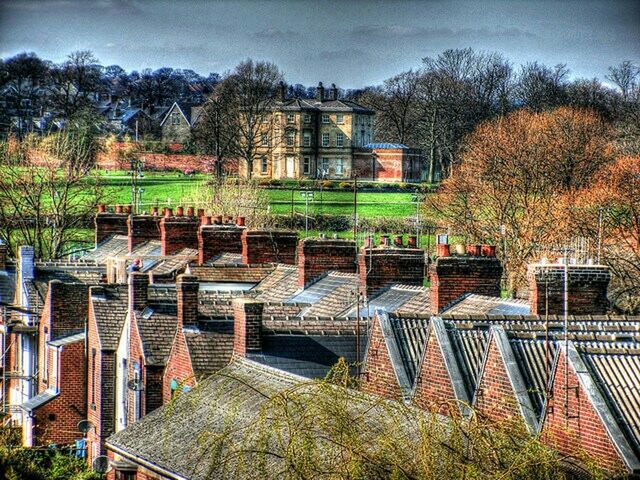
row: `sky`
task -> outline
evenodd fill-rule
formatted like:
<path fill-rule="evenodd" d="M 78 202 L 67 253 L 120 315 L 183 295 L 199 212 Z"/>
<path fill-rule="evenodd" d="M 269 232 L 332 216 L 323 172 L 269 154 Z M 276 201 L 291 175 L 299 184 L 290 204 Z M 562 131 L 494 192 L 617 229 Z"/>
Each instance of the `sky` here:
<path fill-rule="evenodd" d="M 192 69 L 203 75 L 213 72 L 224 73 L 246 58 L 272 61 L 280 67 L 289 83 L 315 84 L 319 81 L 334 83 L 343 88 L 357 88 L 378 83 L 409 68 L 419 68 L 424 57 L 434 57 L 446 49 L 471 47 L 477 50 L 500 52 L 517 67 L 527 62 L 537 61 L 550 65 L 566 63 L 573 77 L 605 79 L 608 67 L 629 60 L 640 65 L 640 0 L 601 1 L 585 0 L 550 1 L 498 0 L 457 1 L 431 0 L 418 1 L 330 0 L 211 1 L 179 0 L 0 0 L 0 57 L 4 58 L 23 51 L 33 51 L 43 58 L 59 62 L 74 50 L 91 50 L 104 66 L 117 64 L 129 71 L 166 66 Z"/>

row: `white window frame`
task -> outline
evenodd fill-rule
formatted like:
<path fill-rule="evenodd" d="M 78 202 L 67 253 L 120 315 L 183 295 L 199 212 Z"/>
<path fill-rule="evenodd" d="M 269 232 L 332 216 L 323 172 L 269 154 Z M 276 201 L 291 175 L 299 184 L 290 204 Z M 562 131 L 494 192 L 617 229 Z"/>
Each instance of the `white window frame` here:
<path fill-rule="evenodd" d="M 306 131 L 304 132 L 303 133 L 303 146 L 306 147 L 310 147 L 311 145 L 311 132 Z"/>
<path fill-rule="evenodd" d="M 263 155 L 261 158 L 261 172 L 262 174 L 266 174 L 268 171 L 268 160 L 266 155 Z"/>
<path fill-rule="evenodd" d="M 304 156 L 303 159 L 303 174 L 308 175 L 310 174 L 311 170 L 311 158 L 308 156 Z"/>
<path fill-rule="evenodd" d="M 330 122 L 330 118 L 329 114 L 322 114 L 322 123 L 325 124 L 329 124 Z"/>
<path fill-rule="evenodd" d="M 330 145 L 330 137 L 329 133 L 322 133 L 322 147 L 329 147 Z"/>
<path fill-rule="evenodd" d="M 294 124 L 295 122 L 295 115 L 292 113 L 288 113 L 286 117 L 287 123 L 288 124 Z"/>
<path fill-rule="evenodd" d="M 311 122 L 311 115 L 309 114 L 304 114 L 304 123 L 306 124 L 310 124 Z"/>
<path fill-rule="evenodd" d="M 344 115 L 342 114 L 337 114 L 336 117 L 336 123 L 339 124 L 344 124 Z"/>
<path fill-rule="evenodd" d="M 336 146 L 339 147 L 344 147 L 344 133 L 340 132 L 336 134 Z"/>
<path fill-rule="evenodd" d="M 171 117 L 171 125 L 180 125 L 181 121 L 180 118 L 181 114 L 178 112 L 172 112 Z"/>
<path fill-rule="evenodd" d="M 340 158 L 339 158 L 335 160 L 335 174 L 336 176 L 340 175 L 340 176 L 344 175 L 344 159 Z"/>

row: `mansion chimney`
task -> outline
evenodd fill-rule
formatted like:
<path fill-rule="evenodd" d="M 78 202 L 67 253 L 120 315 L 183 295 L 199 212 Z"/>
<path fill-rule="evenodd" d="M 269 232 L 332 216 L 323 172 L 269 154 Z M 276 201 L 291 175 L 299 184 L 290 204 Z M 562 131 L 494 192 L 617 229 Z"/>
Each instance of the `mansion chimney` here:
<path fill-rule="evenodd" d="M 501 292 L 500 285 L 502 274 L 502 265 L 495 255 L 495 249 L 488 246 L 478 245 L 471 245 L 466 248 L 467 254 L 451 255 L 448 244 L 438 245 L 438 254 L 440 255 L 432 265 L 430 273 L 431 289 L 430 287 L 432 313 L 436 314 L 441 312 L 445 307 L 466 294 L 476 294 L 488 296 L 499 297 Z"/>
<path fill-rule="evenodd" d="M 128 226 L 127 224 L 128 214 L 124 213 L 121 205 L 116 205 L 115 213 L 107 212 L 105 205 L 98 205 L 98 212 L 95 218 L 95 245 L 97 245 L 112 235 L 128 235 Z"/>
<path fill-rule="evenodd" d="M 381 245 L 374 247 L 369 244 L 360 249 L 359 262 L 360 288 L 361 293 L 370 296 L 377 293 L 384 288 L 396 283 L 422 286 L 424 281 L 425 253 L 423 249 L 405 247 L 401 245 L 390 245 L 387 237 Z"/>
<path fill-rule="evenodd" d="M 177 276 L 176 283 L 177 315 L 179 324 L 185 327 L 198 327 L 198 296 L 199 284 L 196 276 L 184 274 Z"/>
<path fill-rule="evenodd" d="M 338 99 L 338 90 L 335 84 L 333 82 L 330 89 L 330 100 L 334 100 L 334 101 Z"/>
<path fill-rule="evenodd" d="M 198 228 L 199 220 L 196 216 L 190 215 L 185 216 L 183 207 L 177 207 L 177 212 L 175 217 L 171 209 L 166 209 L 165 215 L 160 222 L 161 246 L 161 255 L 166 256 L 175 254 L 185 248 L 198 249 Z"/>
<path fill-rule="evenodd" d="M 264 304 L 254 299 L 248 298 L 237 298 L 233 300 L 234 324 L 234 338 L 233 351 L 235 355 L 244 356 L 250 352 L 257 352 L 261 350 L 262 316 Z"/>
<path fill-rule="evenodd" d="M 356 271 L 356 253 L 355 242 L 350 240 L 331 239 L 321 238 L 307 238 L 299 241 L 297 250 L 298 262 L 298 278 L 299 286 L 303 288 L 327 272 L 332 271 L 348 272 L 352 273 Z"/>
<path fill-rule="evenodd" d="M 324 90 L 325 90 L 323 85 L 320 81 L 316 89 L 316 102 L 321 103 L 324 101 Z"/>
<path fill-rule="evenodd" d="M 602 265 L 568 265 L 568 315 L 606 315 L 610 306 L 607 297 L 607 291 L 611 276 L 609 267 Z M 565 268 L 563 264 L 551 264 L 539 263 L 529 265 L 527 275 L 529 283 L 531 314 L 536 315 L 564 315 L 564 276 Z"/>
<path fill-rule="evenodd" d="M 284 102 L 286 98 L 286 87 L 284 82 L 280 80 L 278 87 L 278 98 L 277 98 L 280 102 Z"/>

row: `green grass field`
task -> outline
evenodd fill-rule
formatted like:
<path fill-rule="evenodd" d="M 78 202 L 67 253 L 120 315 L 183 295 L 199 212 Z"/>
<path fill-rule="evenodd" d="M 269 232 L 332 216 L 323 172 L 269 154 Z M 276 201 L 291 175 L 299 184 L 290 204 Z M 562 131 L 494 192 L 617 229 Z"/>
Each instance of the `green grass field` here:
<path fill-rule="evenodd" d="M 143 188 L 142 202 L 146 208 L 154 205 L 163 206 L 174 206 L 183 203 L 183 199 L 192 197 L 198 186 L 208 177 L 201 175 L 185 176 L 179 173 L 160 173 L 150 172 L 137 181 L 139 187 Z M 412 193 L 382 192 L 363 192 L 358 194 L 358 215 L 368 217 L 383 216 L 402 217 L 415 215 L 416 205 L 412 200 Z M 353 214 L 353 193 L 348 191 L 322 191 L 317 190 L 309 204 L 309 213 L 313 215 L 318 214 L 349 215 Z M 127 204 L 131 202 L 131 178 L 123 172 L 100 173 L 110 204 Z M 271 190 L 266 190 L 271 203 L 272 213 L 276 214 L 305 213 L 305 201 L 300 194 L 300 190 Z"/>

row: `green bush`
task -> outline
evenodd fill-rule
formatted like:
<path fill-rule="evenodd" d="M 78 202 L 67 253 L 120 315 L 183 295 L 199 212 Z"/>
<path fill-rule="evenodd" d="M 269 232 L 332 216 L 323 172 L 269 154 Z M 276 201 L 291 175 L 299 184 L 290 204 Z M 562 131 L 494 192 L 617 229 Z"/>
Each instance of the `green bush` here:
<path fill-rule="evenodd" d="M 352 184 L 349 182 L 344 181 L 339 183 L 339 188 L 344 190 L 351 189 L 352 189 Z"/>
<path fill-rule="evenodd" d="M 283 182 L 281 180 L 277 179 L 272 179 L 270 180 L 269 181 L 269 185 L 272 186 L 282 186 L 283 184 Z"/>
<path fill-rule="evenodd" d="M 331 189 L 335 188 L 335 182 L 330 180 L 326 180 L 322 181 L 322 187 L 325 189 Z"/>

